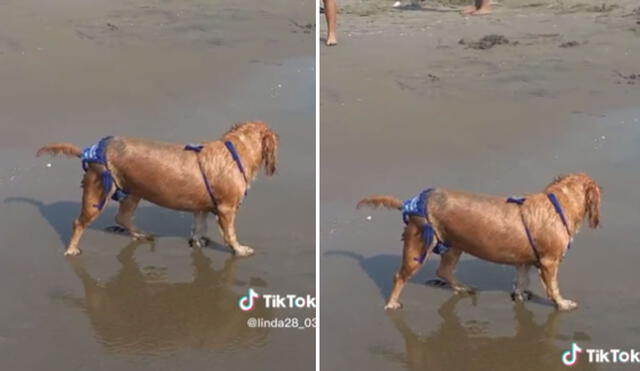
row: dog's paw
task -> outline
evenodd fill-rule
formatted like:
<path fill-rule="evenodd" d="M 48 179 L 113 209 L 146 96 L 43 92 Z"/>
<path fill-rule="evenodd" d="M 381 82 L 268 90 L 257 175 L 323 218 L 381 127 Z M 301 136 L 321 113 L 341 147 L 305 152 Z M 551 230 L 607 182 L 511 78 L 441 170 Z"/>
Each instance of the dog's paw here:
<path fill-rule="evenodd" d="M 234 249 L 234 254 L 237 256 L 250 256 L 254 254 L 255 253 L 254 249 L 251 248 L 247 246 L 240 245 L 235 248 Z"/>
<path fill-rule="evenodd" d="M 533 295 L 532 291 L 527 290 L 523 290 L 525 291 L 519 293 L 517 292 L 512 292 L 511 294 L 511 298 L 513 301 L 517 301 L 524 302 L 532 299 Z"/>
<path fill-rule="evenodd" d="M 565 311 L 569 311 L 577 308 L 578 304 L 575 302 L 570 300 L 564 299 L 563 300 L 556 303 L 558 310 Z"/>
<path fill-rule="evenodd" d="M 136 233 L 132 233 L 132 238 L 137 241 L 153 241 L 155 238 L 155 236 L 149 233 L 141 232 L 134 232 Z"/>
<path fill-rule="evenodd" d="M 211 245 L 211 239 L 207 237 L 200 237 L 195 239 L 193 238 L 189 239 L 189 245 L 192 247 L 200 248 Z"/>
<path fill-rule="evenodd" d="M 64 252 L 64 256 L 76 256 L 80 254 L 81 254 L 81 250 L 76 248 L 72 248 L 74 249 L 68 249 Z"/>
<path fill-rule="evenodd" d="M 193 248 L 201 248 L 205 246 L 206 246 L 203 240 L 199 238 L 196 239 L 192 238 L 191 238 L 187 241 L 189 242 L 189 246 Z"/>
<path fill-rule="evenodd" d="M 453 287 L 453 290 L 455 294 L 471 295 L 475 295 L 476 291 L 472 288 L 467 286 L 458 285 L 460 286 Z"/>
<path fill-rule="evenodd" d="M 399 302 L 390 302 L 386 304 L 384 308 L 386 310 L 398 310 L 402 308 L 402 304 Z"/>

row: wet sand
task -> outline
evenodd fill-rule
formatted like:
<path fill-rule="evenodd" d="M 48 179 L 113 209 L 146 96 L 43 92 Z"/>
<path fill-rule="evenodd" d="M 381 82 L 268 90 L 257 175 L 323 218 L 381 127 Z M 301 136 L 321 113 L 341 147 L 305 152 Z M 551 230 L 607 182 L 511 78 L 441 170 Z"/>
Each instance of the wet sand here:
<path fill-rule="evenodd" d="M 269 367 L 288 370 L 311 369 L 315 361 L 315 334 L 313 330 L 249 329 L 246 324 L 247 318 L 312 317 L 314 311 L 269 309 L 259 306 L 249 314 L 239 311 L 237 301 L 251 286 L 259 292 L 307 295 L 315 291 L 314 66 L 314 1 L 268 0 L 253 6 L 235 1 L 102 1 L 89 3 L 73 0 L 53 3 L 31 0 L 0 2 L 0 245 L 0 291 L 5 294 L 0 309 L 0 370 L 148 370 L 252 369 Z M 254 184 L 239 213 L 237 227 L 240 240 L 256 249 L 256 256 L 236 260 L 222 244 L 211 216 L 208 225 L 215 246 L 198 251 L 187 246 L 192 216 L 143 203 L 135 216 L 140 227 L 159 236 L 154 244 L 134 244 L 128 237 L 103 231 L 113 223 L 116 208 L 112 203 L 81 240 L 82 256 L 68 260 L 61 256 L 79 210 L 81 169 L 78 159 L 35 159 L 36 148 L 50 141 L 67 141 L 86 147 L 106 135 L 127 135 L 183 143 L 219 138 L 234 122 L 263 119 L 281 135 L 279 174 L 271 179 L 261 175 Z"/>
<path fill-rule="evenodd" d="M 339 22 L 339 46 L 321 49 L 321 324 L 322 369 L 425 370 L 563 370 L 560 355 L 574 342 L 585 348 L 637 348 L 640 298 L 634 288 L 637 281 L 639 206 L 638 202 L 640 117 L 640 85 L 630 80 L 640 64 L 637 5 L 623 0 L 617 8 L 600 13 L 574 2 L 561 9 L 548 1 L 532 7 L 518 1 L 497 8 L 494 16 L 467 19 L 445 9 L 397 10 L 390 9 L 391 2 L 345 2 Z M 354 210 L 358 199 L 373 193 L 387 193 L 407 199 L 428 187 L 446 187 L 505 196 L 541 191 L 558 173 L 587 171 L 604 187 L 601 230 L 583 228 L 561 267 L 559 283 L 563 295 L 580 303 L 579 309 L 569 313 L 556 313 L 532 270 L 531 278 L 535 299 L 520 306 L 509 299 L 514 269 L 464 255 L 457 269 L 458 279 L 478 289 L 476 297 L 457 297 L 448 289 L 424 284 L 434 278 L 438 257 L 431 259 L 406 287 L 401 298 L 404 310 L 385 314 L 383 307 L 401 258 L 403 224 L 397 211 Z M 469 48 L 468 44 L 491 34 L 503 35 L 510 43 L 486 49 Z M 620 365 L 589 365 L 582 358 L 574 369 L 619 369 Z M 577 40 L 578 46 L 559 46 Z"/>

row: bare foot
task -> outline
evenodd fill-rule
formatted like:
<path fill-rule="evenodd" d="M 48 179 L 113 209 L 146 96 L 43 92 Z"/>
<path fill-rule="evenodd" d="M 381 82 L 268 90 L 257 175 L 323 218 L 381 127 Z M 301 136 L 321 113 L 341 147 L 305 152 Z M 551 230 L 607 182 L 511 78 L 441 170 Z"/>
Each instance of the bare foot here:
<path fill-rule="evenodd" d="M 76 256 L 80 254 L 81 254 L 81 250 L 77 248 L 69 248 L 64 252 L 64 256 Z"/>
<path fill-rule="evenodd" d="M 337 41 L 335 35 L 331 35 L 327 37 L 326 44 L 328 46 L 333 46 L 337 45 Z"/>

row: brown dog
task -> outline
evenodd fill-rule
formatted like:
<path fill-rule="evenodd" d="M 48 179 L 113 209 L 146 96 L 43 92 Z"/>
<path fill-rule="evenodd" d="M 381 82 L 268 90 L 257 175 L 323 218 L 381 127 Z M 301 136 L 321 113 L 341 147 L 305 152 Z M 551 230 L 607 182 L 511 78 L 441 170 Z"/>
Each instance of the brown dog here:
<path fill-rule="evenodd" d="M 558 177 L 540 193 L 532 194 L 515 202 L 509 202 L 504 198 L 440 189 L 433 190 L 422 206 L 426 212 L 423 216 L 414 214 L 407 216 L 403 239 L 404 243 L 403 262 L 400 269 L 395 275 L 393 289 L 384 309 L 397 309 L 401 307 L 399 296 L 406 282 L 417 272 L 436 246 L 442 244 L 449 248 L 442 256 L 437 275 L 444 280 L 457 292 L 473 292 L 469 288 L 457 281 L 453 273 L 460 256 L 464 252 L 489 261 L 517 266 L 517 274 L 514 290 L 514 299 L 525 300 L 528 293 L 528 271 L 532 265 L 537 266 L 548 295 L 560 310 L 570 310 L 578 307 L 575 302 L 565 299 L 560 295 L 557 279 L 559 265 L 573 237 L 578 231 L 585 218 L 589 217 L 590 227 L 595 228 L 599 225 L 600 200 L 601 196 L 600 188 L 592 178 L 581 173 Z M 376 207 L 382 206 L 391 209 L 406 210 L 405 204 L 400 199 L 390 196 L 372 196 L 359 201 L 358 207 L 365 205 Z M 426 247 L 425 227 L 430 227 L 434 237 Z"/>
<path fill-rule="evenodd" d="M 86 171 L 82 182 L 83 194 L 81 215 L 74 221 L 72 237 L 64 255 L 76 255 L 81 253 L 77 246 L 84 229 L 98 217 L 109 199 L 115 195 L 121 197 L 116 222 L 127 230 L 134 239 L 149 239 L 150 235 L 138 229 L 133 223 L 133 215 L 140 200 L 144 199 L 163 207 L 193 212 L 194 218 L 191 240 L 193 246 L 200 247 L 210 242 L 206 236 L 206 218 L 209 212 L 216 214 L 220 230 L 226 244 L 239 256 L 247 256 L 254 253 L 254 249 L 242 245 L 237 241 L 234 223 L 237 210 L 246 192 L 264 163 L 265 174 L 271 176 L 276 172 L 278 137 L 264 122 L 246 122 L 235 126 L 223 135 L 222 139 L 187 148 L 183 145 L 120 137 L 106 137 L 98 144 L 83 151 L 77 146 L 67 143 L 52 143 L 41 148 L 36 154 L 62 154 L 83 158 L 93 156 L 90 161 L 83 162 Z"/>

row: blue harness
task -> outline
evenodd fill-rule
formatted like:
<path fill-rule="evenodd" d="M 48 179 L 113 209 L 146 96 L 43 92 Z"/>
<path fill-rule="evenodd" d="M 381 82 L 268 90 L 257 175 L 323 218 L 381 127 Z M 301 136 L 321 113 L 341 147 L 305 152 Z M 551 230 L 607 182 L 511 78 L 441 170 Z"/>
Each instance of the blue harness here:
<path fill-rule="evenodd" d="M 429 246 L 433 244 L 434 237 L 437 241 L 435 248 L 434 246 L 433 252 L 440 255 L 445 253 L 448 249 L 436 236 L 435 231 L 428 218 L 428 199 L 433 188 L 425 189 L 418 195 L 403 202 L 402 215 L 404 223 L 408 224 L 411 216 L 417 216 L 425 218 L 426 222 L 422 231 L 422 236 L 425 246 L 420 257 L 414 259 L 422 264 L 426 258 Z"/>
<path fill-rule="evenodd" d="M 547 197 L 552 204 L 556 212 L 559 216 L 566 230 L 570 240 L 567 247 L 567 251 L 571 248 L 572 242 L 571 233 L 563 211 L 557 197 L 554 193 L 547 193 Z M 528 240 L 532 248 L 538 262 L 540 261 L 539 253 L 537 249 L 533 238 L 530 233 L 529 229 L 523 219 L 522 221 L 527 235 Z M 508 203 L 515 203 L 519 205 L 523 205 L 527 198 L 521 197 L 508 197 L 506 201 Z"/>
<path fill-rule="evenodd" d="M 231 141 L 225 141 L 225 146 L 229 151 L 233 159 L 236 163 L 245 180 L 246 186 L 244 195 L 246 196 L 248 192 L 248 186 L 249 182 L 240 158 L 235 147 Z M 214 206 L 217 204 L 215 198 L 214 194 L 209 181 L 202 167 L 198 161 L 199 167 L 205 186 Z M 187 144 L 184 148 L 184 150 L 191 151 L 198 153 L 202 151 L 204 145 Z"/>
<path fill-rule="evenodd" d="M 109 168 L 107 163 L 106 146 L 112 137 L 111 135 L 103 138 L 97 143 L 84 149 L 81 155 L 82 165 L 84 171 L 88 171 L 89 164 L 94 163 L 99 164 L 104 166 L 104 170 L 101 174 L 101 180 L 104 196 L 99 204 L 93 206 L 101 210 L 102 210 L 106 203 L 107 198 L 113 187 L 115 185 L 116 189 L 111 198 L 116 201 L 120 201 L 127 197 L 128 194 L 125 191 L 118 187 Z"/>

